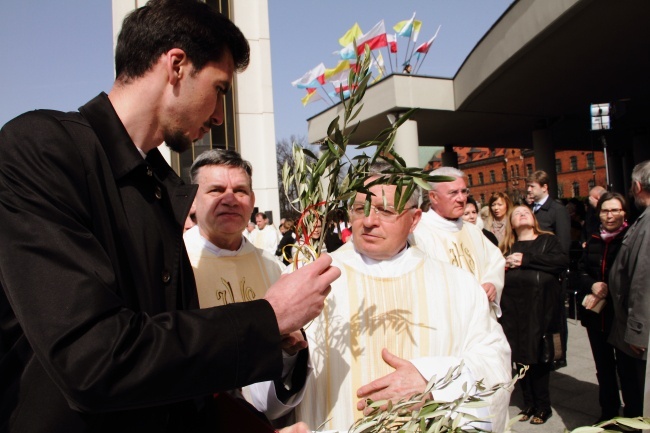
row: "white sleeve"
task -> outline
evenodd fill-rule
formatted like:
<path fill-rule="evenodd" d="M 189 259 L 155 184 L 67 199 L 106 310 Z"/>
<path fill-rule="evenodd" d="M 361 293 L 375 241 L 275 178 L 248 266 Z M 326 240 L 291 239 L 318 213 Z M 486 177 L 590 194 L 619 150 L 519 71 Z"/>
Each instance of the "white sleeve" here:
<path fill-rule="evenodd" d="M 250 401 L 256 409 L 265 414 L 268 419 L 273 420 L 285 415 L 300 403 L 304 397 L 306 386 L 304 386 L 293 395 L 285 402 L 282 402 L 277 396 L 274 383 L 273 381 L 267 381 L 252 384 L 246 387 L 244 393 L 249 395 Z M 283 373 L 283 378 L 290 378 L 298 354 L 284 358 Z M 313 369 L 310 356 L 307 362 L 306 376 L 308 378 Z"/>

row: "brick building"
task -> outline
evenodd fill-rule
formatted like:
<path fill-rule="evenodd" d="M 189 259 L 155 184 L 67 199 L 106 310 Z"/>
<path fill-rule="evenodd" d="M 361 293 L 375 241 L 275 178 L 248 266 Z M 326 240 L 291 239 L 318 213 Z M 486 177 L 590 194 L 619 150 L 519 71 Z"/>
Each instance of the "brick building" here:
<path fill-rule="evenodd" d="M 454 151 L 458 154 L 459 167 L 467 176 L 472 195 L 477 201 L 486 204 L 492 193 L 497 191 L 506 192 L 516 202 L 522 201 L 526 193 L 526 177 L 531 173 L 536 170 L 534 152 L 528 149 L 480 148 L 454 147 Z M 556 156 L 556 168 L 558 180 L 558 198 L 583 198 L 587 196 L 590 189 L 596 185 L 606 186 L 605 162 L 603 151 L 557 151 Z M 441 166 L 441 150 L 433 155 L 425 169 L 434 169 Z"/>

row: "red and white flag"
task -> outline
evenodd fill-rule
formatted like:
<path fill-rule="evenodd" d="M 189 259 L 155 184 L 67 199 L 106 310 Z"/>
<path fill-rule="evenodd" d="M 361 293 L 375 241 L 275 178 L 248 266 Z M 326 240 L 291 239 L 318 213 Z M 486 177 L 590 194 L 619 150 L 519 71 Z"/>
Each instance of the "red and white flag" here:
<path fill-rule="evenodd" d="M 388 42 L 384 22 L 382 19 L 381 21 L 374 26 L 370 31 L 360 37 L 357 41 L 357 53 L 361 55 L 364 51 L 366 45 L 370 47 L 370 50 L 375 50 L 384 47 L 388 47 Z"/>

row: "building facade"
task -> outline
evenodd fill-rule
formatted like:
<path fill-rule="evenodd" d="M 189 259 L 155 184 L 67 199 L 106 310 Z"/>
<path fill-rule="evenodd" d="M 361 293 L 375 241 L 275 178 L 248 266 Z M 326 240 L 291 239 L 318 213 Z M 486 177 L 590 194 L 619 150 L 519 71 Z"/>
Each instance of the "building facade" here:
<path fill-rule="evenodd" d="M 468 185 L 474 198 L 483 204 L 487 203 L 493 192 L 505 192 L 516 202 L 522 202 L 526 194 L 526 177 L 536 170 L 534 152 L 528 149 L 480 148 L 454 147 L 453 150 L 457 153 L 459 168 L 466 174 Z M 555 152 L 555 162 L 557 175 L 558 193 L 558 198 L 583 198 L 587 196 L 591 188 L 597 185 L 606 186 L 606 171 L 604 155 L 602 151 L 567 151 Z M 442 166 L 441 150 L 434 154 L 425 169 L 434 169 Z"/>

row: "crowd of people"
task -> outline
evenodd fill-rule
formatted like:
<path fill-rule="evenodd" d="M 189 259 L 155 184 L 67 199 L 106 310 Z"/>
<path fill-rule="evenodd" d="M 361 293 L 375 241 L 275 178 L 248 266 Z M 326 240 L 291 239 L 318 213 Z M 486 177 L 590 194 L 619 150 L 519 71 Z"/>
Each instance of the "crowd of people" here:
<path fill-rule="evenodd" d="M 494 194 L 485 211 L 471 199 L 464 172 L 447 166 L 432 172 L 453 180 L 431 183 L 428 191 L 415 190 L 401 211 L 392 206 L 399 186 L 376 184 L 357 194 L 348 206 L 311 223 L 300 239 L 294 221 L 282 221 L 278 231 L 265 213 L 254 214 L 253 167 L 235 151 L 213 149 L 198 156 L 191 167 L 191 185 L 184 184 L 156 149 L 162 142 L 180 153 L 223 119 L 223 95 L 229 90 L 234 74 L 247 68 L 250 51 L 246 38 L 232 22 L 201 1 L 152 0 L 126 17 L 116 47 L 116 82 L 108 94 L 102 93 L 73 113 L 39 110 L 19 116 L 0 129 L 0 238 L 6 247 L 0 253 L 0 430 L 11 432 L 142 432 L 273 431 L 306 433 L 319 426 L 344 432 L 379 401 L 395 402 L 426 391 L 429 380 L 456 371 L 453 382 L 430 395 L 440 401 L 452 401 L 472 390 L 477 382 L 497 389 L 486 401 L 455 414 L 455 424 L 500 432 L 505 428 L 512 389 L 507 385 L 522 364 L 528 366 L 527 375 L 516 383 L 525 397 L 520 420 L 543 425 L 553 413 L 548 390 L 551 371 L 566 362 L 567 335 L 563 288 L 570 262 L 572 219 L 566 208 L 549 197 L 547 173 L 538 170 L 527 179 L 529 204 L 513 203 L 506 194 Z M 634 223 L 626 221 L 630 209 L 623 195 L 595 190 L 591 222 L 580 225 L 592 229 L 580 245 L 579 276 L 583 315 L 597 368 L 603 419 L 619 414 L 621 404 L 615 386 L 620 381 L 625 416 L 641 415 L 648 337 L 647 277 L 650 254 L 650 160 L 632 171 L 632 194 L 637 207 L 644 210 Z M 326 251 L 305 266 L 294 266 L 297 245 L 322 241 Z M 369 169 L 371 183 L 392 166 L 378 159 Z"/>

